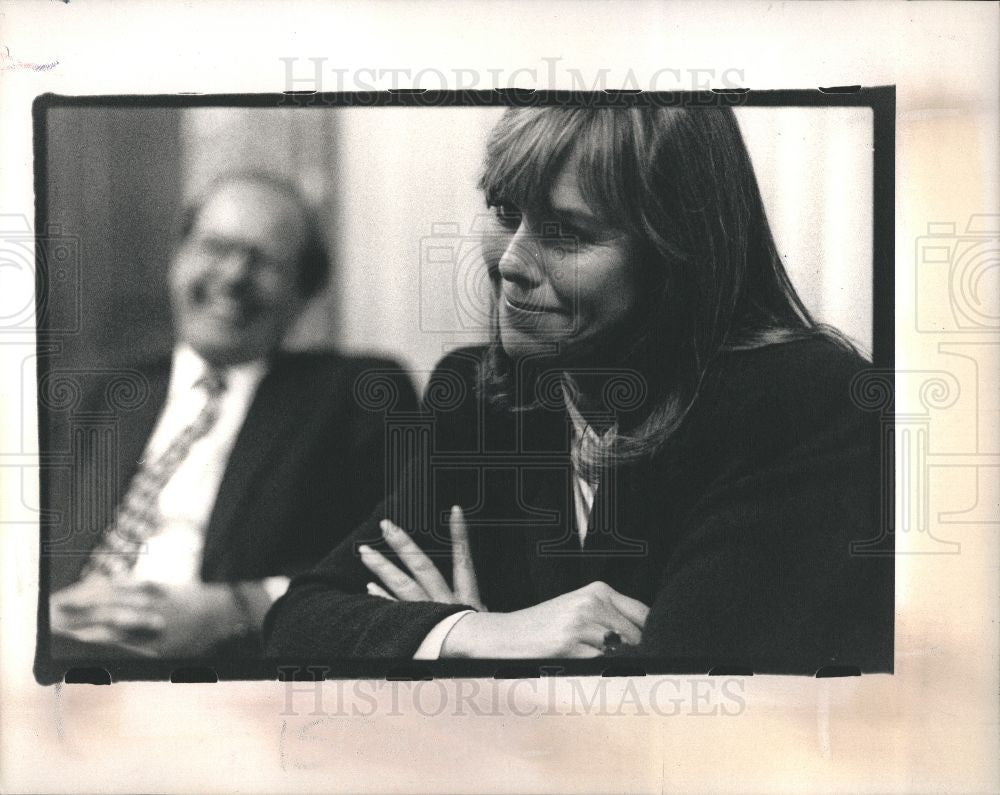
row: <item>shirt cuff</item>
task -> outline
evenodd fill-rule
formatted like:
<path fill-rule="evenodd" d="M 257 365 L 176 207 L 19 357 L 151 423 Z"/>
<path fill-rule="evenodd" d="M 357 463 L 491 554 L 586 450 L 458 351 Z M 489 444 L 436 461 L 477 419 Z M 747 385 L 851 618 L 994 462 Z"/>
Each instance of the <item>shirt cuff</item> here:
<path fill-rule="evenodd" d="M 271 576 L 263 579 L 262 583 L 264 590 L 270 598 L 272 603 L 284 595 L 288 588 L 290 582 L 290 578 L 285 576 Z"/>
<path fill-rule="evenodd" d="M 434 660 L 439 658 L 444 641 L 451 630 L 458 621 L 465 616 L 476 611 L 466 610 L 447 617 L 434 626 L 424 639 L 413 656 L 413 660 Z"/>
<path fill-rule="evenodd" d="M 240 581 L 229 583 L 246 626 L 244 631 L 259 631 L 262 626 L 266 615 L 275 601 L 282 596 L 289 586 L 290 578 L 283 576 L 274 576 L 252 581 Z"/>

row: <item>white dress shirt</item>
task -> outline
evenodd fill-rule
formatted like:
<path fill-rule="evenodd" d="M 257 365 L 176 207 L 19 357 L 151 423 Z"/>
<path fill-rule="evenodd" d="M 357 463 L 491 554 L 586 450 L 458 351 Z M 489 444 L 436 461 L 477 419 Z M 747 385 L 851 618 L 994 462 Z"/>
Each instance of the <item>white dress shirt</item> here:
<path fill-rule="evenodd" d="M 580 546 L 584 546 L 589 527 L 589 520 L 595 496 L 595 486 L 577 469 L 575 457 L 573 460 L 573 479 L 575 515 Z M 614 429 L 610 429 L 600 436 L 582 416 L 577 408 L 564 392 L 566 405 L 573 427 L 573 447 L 579 450 L 583 445 L 597 446 Z"/>
<path fill-rule="evenodd" d="M 584 546 L 589 527 L 589 518 L 592 510 L 595 493 L 595 488 L 579 471 L 573 457 L 573 483 L 575 516 L 580 546 Z M 434 626 L 422 642 L 412 659 L 421 660 L 438 659 L 445 640 L 452 628 L 464 617 L 475 611 L 467 610 L 449 616 Z M 564 397 L 573 428 L 573 445 L 576 450 L 585 443 L 598 444 L 602 437 L 588 424 L 564 390 Z"/>
<path fill-rule="evenodd" d="M 221 397 L 216 421 L 207 433 L 196 441 L 160 493 L 158 504 L 160 523 L 158 529 L 146 542 L 131 573 L 133 579 L 168 584 L 181 584 L 199 579 L 202 554 L 207 526 L 233 446 L 267 367 L 263 360 L 227 367 L 224 374 L 226 387 Z M 167 398 L 143 455 L 143 460 L 153 459 L 162 454 L 187 426 L 193 422 L 203 408 L 207 399 L 204 390 L 195 386 L 210 367 L 192 348 L 182 345 L 174 351 Z M 287 589 L 288 577 L 275 577 L 264 580 L 264 586 L 272 602 Z"/>

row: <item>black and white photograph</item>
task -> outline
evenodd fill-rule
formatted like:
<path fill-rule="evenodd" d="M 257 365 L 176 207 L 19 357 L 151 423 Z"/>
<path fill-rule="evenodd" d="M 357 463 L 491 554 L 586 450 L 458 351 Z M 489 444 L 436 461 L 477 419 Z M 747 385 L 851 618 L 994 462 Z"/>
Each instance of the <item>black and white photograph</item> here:
<path fill-rule="evenodd" d="M 569 671 L 830 674 L 893 671 L 893 548 L 882 519 L 890 457 L 869 399 L 878 367 L 891 369 L 891 125 L 892 87 L 855 91 L 648 95 L 495 96 L 485 108 L 458 94 L 402 99 L 385 93 L 363 107 L 352 95 L 200 100 L 43 98 L 36 107 L 45 228 L 82 230 L 77 238 L 54 236 L 40 340 L 60 341 L 38 358 L 44 470 L 38 672 L 41 678 L 297 677 L 297 664 L 374 677 L 406 661 L 453 674 L 501 670 L 512 661 L 562 661 Z"/>
<path fill-rule="evenodd" d="M 292 0 L 288 2 L 15 0 L 0 7 L 0 792 L 20 793 L 552 793 L 975 793 L 1000 791 L 1000 337 L 1000 22 L 996 2 L 637 0 Z"/>

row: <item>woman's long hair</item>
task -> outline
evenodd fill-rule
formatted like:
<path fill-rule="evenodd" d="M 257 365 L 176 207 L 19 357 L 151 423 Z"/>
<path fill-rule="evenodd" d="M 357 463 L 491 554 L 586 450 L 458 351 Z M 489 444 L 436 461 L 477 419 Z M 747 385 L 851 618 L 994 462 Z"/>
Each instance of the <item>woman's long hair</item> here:
<path fill-rule="evenodd" d="M 610 228 L 624 232 L 632 243 L 639 302 L 628 325 L 613 342 L 617 363 L 641 376 L 646 394 L 645 407 L 632 428 L 618 428 L 597 454 L 607 466 L 650 456 L 675 432 L 694 401 L 708 365 L 722 352 L 755 348 L 821 334 L 843 341 L 838 333 L 816 323 L 796 293 L 775 246 L 749 156 L 731 108 L 509 108 L 490 134 L 481 184 L 489 204 L 509 203 L 541 219 L 552 218 L 548 202 L 553 185 L 564 167 L 573 168 L 583 197 Z M 512 408 L 531 408 L 513 381 L 514 366 L 501 345 L 494 304 L 492 338 L 481 383 L 489 399 Z M 499 275 L 493 274 L 495 299 L 499 292 Z"/>

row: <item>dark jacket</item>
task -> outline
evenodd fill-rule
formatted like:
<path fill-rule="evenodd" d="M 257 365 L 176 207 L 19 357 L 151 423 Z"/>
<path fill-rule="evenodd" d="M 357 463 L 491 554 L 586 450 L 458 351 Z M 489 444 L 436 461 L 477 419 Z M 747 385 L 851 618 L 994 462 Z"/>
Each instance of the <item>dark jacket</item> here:
<path fill-rule="evenodd" d="M 425 603 L 395 603 L 364 595 L 365 584 L 373 578 L 355 552 L 361 542 L 383 549 L 376 522 L 386 515 L 410 532 L 450 580 L 447 515 L 452 503 L 465 509 L 482 600 L 493 611 L 515 611 L 599 580 L 651 606 L 637 655 L 662 662 L 671 670 L 705 671 L 718 666 L 750 667 L 758 671 L 812 673 L 825 666 L 856 666 L 864 671 L 888 671 L 892 668 L 893 568 L 891 557 L 852 554 L 851 542 L 877 538 L 878 436 L 873 415 L 863 413 L 850 399 L 850 381 L 867 364 L 856 355 L 822 338 L 721 355 L 708 371 L 695 405 L 672 440 L 651 461 L 623 467 L 603 480 L 596 494 L 585 548 L 580 549 L 575 527 L 568 454 L 572 424 L 559 404 L 518 415 L 492 408 L 477 396 L 475 382 L 480 350 L 463 350 L 444 358 L 428 385 L 425 427 L 411 429 L 411 437 L 426 440 L 397 485 L 396 493 L 312 572 L 299 578 L 273 608 L 265 628 L 269 657 L 316 660 L 350 657 L 411 657 L 429 629 L 460 606 Z"/>
<path fill-rule="evenodd" d="M 323 352 L 277 354 L 258 388 L 233 447 L 207 527 L 200 574 L 204 581 L 256 580 L 271 575 L 295 575 L 311 568 L 355 527 L 386 495 L 385 419 L 396 411 L 415 410 L 417 399 L 409 376 L 393 361 Z M 66 465 L 43 467 L 41 573 L 43 622 L 49 594 L 76 581 L 88 556 L 109 525 L 133 475 L 165 401 L 170 377 L 169 358 L 136 368 L 113 371 L 50 372 L 41 380 L 40 403 L 47 433 L 43 437 L 43 458 L 64 460 Z M 54 637 L 53 656 L 78 653 L 82 645 Z M 59 396 L 72 392 L 81 398 L 69 405 Z"/>

